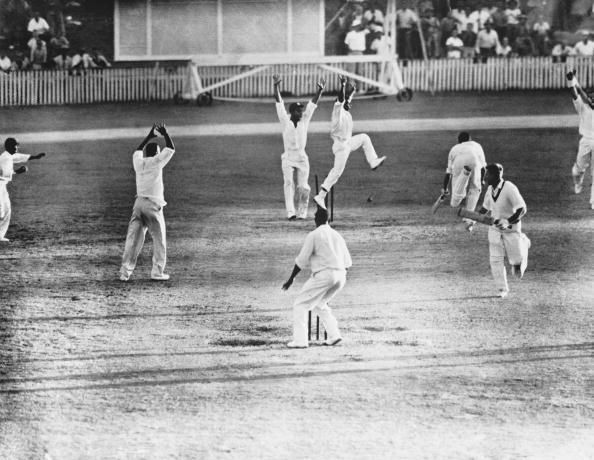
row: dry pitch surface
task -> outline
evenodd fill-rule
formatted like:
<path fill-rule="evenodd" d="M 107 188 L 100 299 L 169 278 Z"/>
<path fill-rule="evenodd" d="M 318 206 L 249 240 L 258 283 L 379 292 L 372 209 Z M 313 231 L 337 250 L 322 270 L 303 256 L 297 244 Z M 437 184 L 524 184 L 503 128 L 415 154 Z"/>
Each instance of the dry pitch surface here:
<path fill-rule="evenodd" d="M 523 228 L 532 240 L 529 269 L 523 281 L 512 280 L 510 297 L 497 299 L 489 270 L 486 226 L 466 234 L 448 207 L 431 216 L 428 209 L 439 191 L 449 147 L 455 142 L 456 131 L 372 133 L 373 143 L 389 160 L 376 173 L 367 170 L 361 152 L 354 153 L 336 189 L 336 227 L 346 239 L 355 261 L 346 287 L 333 304 L 345 341 L 339 346 L 289 350 L 291 302 L 308 274 L 302 272 L 289 292 L 280 291 L 312 221 L 288 223 L 284 218 L 280 165 L 281 135 L 176 137 L 177 154 L 165 171 L 170 282 L 149 282 L 151 245 L 149 238 L 132 279 L 124 285 L 116 277 L 135 189 L 130 153 L 141 139 L 84 141 L 20 146 L 24 152 L 46 150 L 49 154 L 12 183 L 13 221 L 8 235 L 13 242 L 0 248 L 1 291 L 0 298 L 0 459 L 307 459 L 311 458 L 472 459 L 586 459 L 594 453 L 594 350 L 592 308 L 594 293 L 594 211 L 589 210 L 587 195 L 573 196 L 569 172 L 577 146 L 577 130 L 474 130 L 474 138 L 484 145 L 488 161 L 503 162 L 508 178 L 518 185 L 529 205 Z M 162 119 L 172 126 L 208 123 L 274 122 L 274 106 L 216 103 L 212 108 L 140 105 L 2 111 L 2 135 L 54 130 L 141 127 Z M 571 114 L 572 108 L 566 94 L 511 95 L 417 96 L 410 104 L 384 100 L 361 102 L 353 108 L 355 120 L 407 117 L 504 116 L 514 106 L 514 114 Z M 308 142 L 312 174 L 324 175 L 331 167 L 330 140 L 326 134 L 313 134 Z M 331 102 L 323 102 L 314 120 L 328 120 Z"/>

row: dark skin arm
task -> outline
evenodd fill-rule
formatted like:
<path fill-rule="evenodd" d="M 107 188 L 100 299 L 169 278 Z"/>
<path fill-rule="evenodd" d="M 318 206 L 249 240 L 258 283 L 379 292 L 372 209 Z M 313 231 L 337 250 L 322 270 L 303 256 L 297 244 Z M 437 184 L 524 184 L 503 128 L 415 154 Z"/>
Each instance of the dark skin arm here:
<path fill-rule="evenodd" d="M 347 80 L 345 76 L 344 78 L 341 74 L 340 79 L 341 86 L 339 90 L 337 100 L 341 103 L 345 101 L 345 92 Z"/>
<path fill-rule="evenodd" d="M 136 150 L 140 150 L 142 151 L 145 147 L 153 138 L 158 137 L 155 133 L 155 128 L 158 126 L 154 123 L 147 135 L 139 145 Z"/>
<path fill-rule="evenodd" d="M 326 81 L 323 77 L 317 84 L 317 91 L 313 98 L 311 99 L 312 103 L 317 105 L 318 102 L 324 89 L 326 82 Z M 276 98 L 276 93 L 275 96 Z"/>
<path fill-rule="evenodd" d="M 155 127 L 158 133 L 162 135 L 164 138 L 166 145 L 166 147 L 174 150 L 175 148 L 172 140 L 164 124 L 160 124 Z"/>
<path fill-rule="evenodd" d="M 288 280 L 283 284 L 282 289 L 283 290 L 288 290 L 289 288 L 292 284 L 296 275 L 302 270 L 299 266 L 295 264 L 292 272 Z"/>
<path fill-rule="evenodd" d="M 275 74 L 274 76 L 273 74 L 274 88 L 274 94 L 275 100 L 277 103 L 282 102 L 282 99 L 280 91 L 280 86 L 281 80 L 279 75 Z"/>
<path fill-rule="evenodd" d="M 447 195 L 448 191 L 449 184 L 451 179 L 451 175 L 450 173 L 446 173 L 444 177 L 444 179 L 442 187 L 442 195 Z"/>

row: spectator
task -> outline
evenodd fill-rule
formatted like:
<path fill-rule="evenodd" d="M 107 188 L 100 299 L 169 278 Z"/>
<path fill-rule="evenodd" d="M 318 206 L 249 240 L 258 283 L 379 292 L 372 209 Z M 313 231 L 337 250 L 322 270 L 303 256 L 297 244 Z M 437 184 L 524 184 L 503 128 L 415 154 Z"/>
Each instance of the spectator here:
<path fill-rule="evenodd" d="M 500 45 L 498 35 L 496 31 L 492 28 L 492 24 L 489 20 L 485 24 L 485 28 L 480 31 L 477 35 L 477 38 L 475 46 L 475 51 L 484 61 L 489 57 L 495 57 L 497 49 Z"/>
<path fill-rule="evenodd" d="M 347 34 L 344 42 L 347 47 L 347 53 L 350 55 L 362 55 L 366 50 L 366 37 L 369 32 L 364 25 L 360 22 L 354 22 L 351 27 L 351 30 Z"/>
<path fill-rule="evenodd" d="M 442 54 L 447 56 L 447 51 L 446 42 L 452 34 L 452 30 L 457 30 L 457 22 L 451 10 L 441 21 L 440 28 L 441 44 L 441 50 L 445 52 Z"/>
<path fill-rule="evenodd" d="M 42 36 L 48 33 L 50 29 L 49 25 L 44 18 L 41 17 L 39 12 L 35 11 L 32 18 L 31 18 L 28 23 L 27 29 L 32 35 L 36 32 L 38 36 Z"/>
<path fill-rule="evenodd" d="M 431 58 L 439 58 L 441 54 L 441 40 L 440 21 L 435 15 L 433 10 L 429 9 L 425 16 L 421 20 L 421 25 L 423 32 L 426 45 L 427 56 Z"/>
<path fill-rule="evenodd" d="M 576 43 L 574 49 L 575 55 L 580 56 L 594 56 L 594 42 L 590 40 L 589 34 L 585 33 L 583 35 L 583 39 Z"/>
<path fill-rule="evenodd" d="M 47 60 L 47 48 L 45 42 L 38 37 L 35 43 L 35 47 L 31 49 L 30 62 L 31 60 L 31 66 L 33 70 L 42 70 L 46 66 Z"/>
<path fill-rule="evenodd" d="M 62 48 L 59 54 L 53 58 L 54 68 L 57 70 L 65 70 L 70 71 L 72 66 L 72 58 L 69 54 L 68 49 Z"/>
<path fill-rule="evenodd" d="M 567 57 L 575 54 L 575 50 L 570 46 L 566 44 L 561 41 L 557 41 L 553 47 L 551 51 L 551 55 L 553 58 L 553 62 L 557 63 L 558 61 L 563 63 L 567 61 Z"/>
<path fill-rule="evenodd" d="M 9 73 L 12 69 L 12 62 L 5 51 L 3 50 L 1 51 L 0 52 L 0 71 L 1 71 L 5 73 Z"/>
<path fill-rule="evenodd" d="M 470 58 L 474 56 L 475 51 L 475 47 L 477 39 L 477 35 L 474 31 L 471 23 L 467 23 L 467 29 L 460 34 L 459 36 L 462 41 L 464 45 L 462 51 L 462 58 Z"/>
<path fill-rule="evenodd" d="M 99 49 L 95 48 L 92 50 L 92 54 L 91 57 L 93 61 L 97 66 L 101 68 L 112 67 L 112 65 L 105 56 Z"/>
<path fill-rule="evenodd" d="M 514 51 L 519 57 L 526 56 L 534 56 L 537 54 L 535 45 L 528 28 L 526 24 L 526 18 L 525 16 L 521 18 L 521 21 L 518 29 L 518 33 L 514 45 Z"/>
<path fill-rule="evenodd" d="M 493 26 L 494 30 L 497 32 L 500 39 L 507 36 L 507 16 L 503 8 L 503 2 L 498 1 L 495 5 L 491 12 L 491 19 Z"/>
<path fill-rule="evenodd" d="M 508 5 L 508 7 L 504 10 L 507 20 L 507 30 L 506 35 L 509 39 L 512 44 L 514 42 L 517 36 L 519 28 L 520 20 L 520 16 L 522 15 L 522 11 L 520 9 L 516 0 L 511 0 Z"/>
<path fill-rule="evenodd" d="M 462 8 L 459 7 L 451 10 L 451 17 L 456 21 L 457 27 L 459 33 L 466 29 L 466 24 L 468 20 L 465 8 Z M 451 34 L 447 37 L 451 36 Z"/>
<path fill-rule="evenodd" d="M 514 54 L 511 46 L 507 37 L 503 37 L 501 41 L 501 45 L 497 50 L 497 56 L 500 57 L 512 57 Z"/>
<path fill-rule="evenodd" d="M 396 20 L 397 24 L 397 36 L 398 53 L 401 58 L 412 59 L 417 56 L 415 34 L 418 33 L 417 26 L 419 19 L 415 12 L 408 7 L 397 11 L 397 16 Z"/>
<path fill-rule="evenodd" d="M 549 48 L 550 44 L 549 37 L 550 27 L 549 23 L 545 20 L 542 14 L 541 14 L 533 25 L 532 29 L 534 38 L 535 45 L 538 53 L 541 56 L 545 56 L 549 54 Z"/>
<path fill-rule="evenodd" d="M 447 39 L 446 43 L 447 55 L 448 58 L 460 59 L 462 54 L 463 44 L 462 40 L 458 36 L 457 29 L 454 29 L 451 34 L 451 36 Z"/>

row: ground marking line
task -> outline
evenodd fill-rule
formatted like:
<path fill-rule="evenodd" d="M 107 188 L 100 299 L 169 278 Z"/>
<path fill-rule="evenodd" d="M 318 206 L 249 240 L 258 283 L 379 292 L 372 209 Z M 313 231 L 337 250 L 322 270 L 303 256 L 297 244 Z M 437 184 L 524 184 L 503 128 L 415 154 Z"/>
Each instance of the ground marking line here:
<path fill-rule="evenodd" d="M 475 130 L 543 129 L 578 128 L 578 115 L 542 115 L 540 116 L 517 116 L 458 118 L 395 119 L 361 120 L 355 122 L 355 132 L 390 132 Z M 145 137 L 147 127 L 130 127 L 124 128 L 29 132 L 3 134 L 16 137 L 23 144 L 76 142 L 93 141 L 101 139 L 132 139 Z M 272 123 L 229 123 L 175 126 L 167 127 L 174 137 L 217 136 L 239 136 L 280 134 L 279 122 Z M 309 128 L 309 133 L 330 133 L 330 122 L 311 122 Z"/>

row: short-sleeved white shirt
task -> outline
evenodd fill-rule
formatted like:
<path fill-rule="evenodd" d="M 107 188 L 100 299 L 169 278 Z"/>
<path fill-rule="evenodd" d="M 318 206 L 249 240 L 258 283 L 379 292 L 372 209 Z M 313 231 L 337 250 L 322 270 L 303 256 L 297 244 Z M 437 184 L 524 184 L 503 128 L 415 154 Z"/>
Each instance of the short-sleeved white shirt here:
<path fill-rule="evenodd" d="M 457 37 L 450 36 L 446 41 L 446 47 L 451 47 L 449 46 L 460 48 L 462 48 L 464 45 L 463 41 L 458 37 L 456 36 Z M 452 50 L 448 50 L 447 53 L 447 57 L 450 58 L 461 58 L 461 53 L 460 49 L 456 49 Z"/>
<path fill-rule="evenodd" d="M 160 206 L 165 206 L 166 202 L 164 199 L 164 190 L 162 172 L 163 167 L 170 161 L 175 151 L 166 147 L 153 157 L 144 157 L 143 151 L 139 150 L 135 151 L 133 155 L 133 163 L 136 174 L 136 180 L 137 196 L 147 198 L 154 202 Z"/>
<path fill-rule="evenodd" d="M 309 268 L 313 274 L 325 269 L 348 269 L 352 264 L 351 257 L 343 237 L 326 223 L 319 226 L 307 235 L 301 251 L 294 262 L 302 269 Z"/>
<path fill-rule="evenodd" d="M 473 140 L 455 144 L 451 149 L 448 155 L 448 163 L 446 172 L 450 174 L 454 174 L 465 166 L 467 166 L 474 170 L 479 170 L 487 165 L 486 163 L 484 151 L 481 145 Z"/>
<path fill-rule="evenodd" d="M 6 183 L 11 181 L 14 174 L 14 165 L 27 162 L 30 158 L 31 155 L 27 154 L 17 153 L 11 154 L 5 150 L 0 156 L 0 181 Z"/>
<path fill-rule="evenodd" d="M 331 117 L 331 137 L 335 143 L 345 143 L 349 141 L 352 136 L 353 124 L 352 116 L 349 111 L 345 110 L 343 106 L 344 102 L 336 101 L 333 110 Z"/>
<path fill-rule="evenodd" d="M 306 106 L 301 119 L 296 125 L 291 121 L 290 116 L 285 110 L 283 102 L 278 102 L 275 104 L 278 117 L 281 124 L 284 150 L 288 160 L 293 161 L 300 161 L 308 157 L 305 150 L 307 139 L 307 133 L 310 122 L 317 105 L 309 101 Z"/>
<path fill-rule="evenodd" d="M 503 179 L 494 190 L 492 186 L 488 186 L 483 203 L 483 207 L 491 212 L 491 216 L 495 219 L 507 219 L 515 213 L 520 208 L 526 208 L 526 204 L 517 187 L 511 182 Z M 502 230 L 504 232 L 521 232 L 521 221 L 511 225 L 511 229 Z"/>
<path fill-rule="evenodd" d="M 594 139 L 594 122 L 593 111 L 591 107 L 583 101 L 579 95 L 573 102 L 575 108 L 579 116 L 579 134 L 582 136 L 590 139 Z"/>
<path fill-rule="evenodd" d="M 593 56 L 594 54 L 594 41 L 588 40 L 585 44 L 583 40 L 578 42 L 574 45 L 574 50 L 577 55 L 584 56 Z"/>
<path fill-rule="evenodd" d="M 50 29 L 49 25 L 45 19 L 41 17 L 37 20 L 35 18 L 31 18 L 28 24 L 27 30 L 32 33 L 32 32 L 40 30 L 48 30 Z"/>

